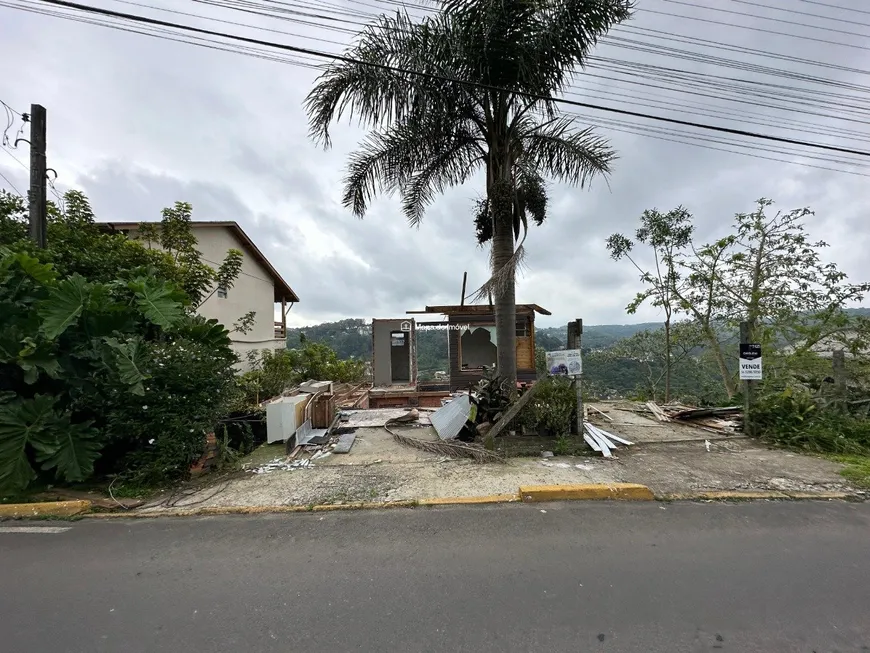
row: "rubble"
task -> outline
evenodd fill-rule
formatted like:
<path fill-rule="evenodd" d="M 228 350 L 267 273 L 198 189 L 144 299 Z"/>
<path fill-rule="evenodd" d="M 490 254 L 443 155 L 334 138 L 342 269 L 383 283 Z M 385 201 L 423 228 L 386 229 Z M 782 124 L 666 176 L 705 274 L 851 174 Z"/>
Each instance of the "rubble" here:
<path fill-rule="evenodd" d="M 595 426 L 587 422 L 584 422 L 584 439 L 589 446 L 595 451 L 600 452 L 604 457 L 609 458 L 613 457 L 611 451 L 617 448 L 617 443 L 630 447 L 633 443 L 627 440 Z"/>
<path fill-rule="evenodd" d="M 266 474 L 275 471 L 288 471 L 311 466 L 311 459 L 300 459 L 292 460 L 288 457 L 278 458 L 271 461 L 248 470 L 255 474 Z"/>
<path fill-rule="evenodd" d="M 643 405 L 646 411 L 640 410 L 636 412 L 649 412 L 660 422 L 676 422 L 689 423 L 700 428 L 711 431 L 727 433 L 739 433 L 742 429 L 743 409 L 739 406 L 702 408 L 685 406 L 680 404 L 670 404 L 661 406 L 651 401 Z"/>

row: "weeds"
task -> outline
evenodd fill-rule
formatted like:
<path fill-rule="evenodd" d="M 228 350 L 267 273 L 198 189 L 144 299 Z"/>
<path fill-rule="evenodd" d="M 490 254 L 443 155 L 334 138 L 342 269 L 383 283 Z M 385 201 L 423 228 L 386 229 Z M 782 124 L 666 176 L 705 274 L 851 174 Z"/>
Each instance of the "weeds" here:
<path fill-rule="evenodd" d="M 829 459 L 847 466 L 839 473 L 856 487 L 870 489 L 870 455 L 831 455 L 825 456 Z"/>

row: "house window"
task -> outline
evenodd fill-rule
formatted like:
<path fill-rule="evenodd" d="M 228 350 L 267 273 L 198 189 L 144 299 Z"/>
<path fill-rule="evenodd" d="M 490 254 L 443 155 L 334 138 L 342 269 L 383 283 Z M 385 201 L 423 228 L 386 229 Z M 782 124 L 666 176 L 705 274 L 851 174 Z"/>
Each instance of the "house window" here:
<path fill-rule="evenodd" d="M 227 289 L 223 287 L 218 287 L 217 292 L 218 299 L 219 298 L 223 298 L 223 299 L 227 298 Z"/>
<path fill-rule="evenodd" d="M 529 337 L 530 333 L 529 332 L 529 324 L 528 320 L 524 320 L 522 324 L 518 324 L 516 328 L 516 337 Z"/>
<path fill-rule="evenodd" d="M 495 328 L 492 324 L 467 324 L 459 339 L 459 350 L 458 354 L 460 369 L 467 370 L 480 369 L 486 366 L 495 366 L 497 358 L 497 352 Z"/>

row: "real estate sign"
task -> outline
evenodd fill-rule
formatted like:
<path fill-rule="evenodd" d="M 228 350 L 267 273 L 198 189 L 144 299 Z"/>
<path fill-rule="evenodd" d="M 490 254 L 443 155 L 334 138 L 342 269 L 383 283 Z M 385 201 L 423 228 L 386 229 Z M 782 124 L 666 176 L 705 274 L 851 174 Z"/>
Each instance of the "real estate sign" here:
<path fill-rule="evenodd" d="M 548 373 L 555 376 L 578 376 L 582 374 L 582 361 L 581 350 L 576 349 L 572 350 L 551 351 L 546 353 L 546 362 Z"/>
<path fill-rule="evenodd" d="M 760 344 L 752 343 L 741 343 L 739 346 L 739 376 L 740 380 L 762 380 L 762 353 Z"/>

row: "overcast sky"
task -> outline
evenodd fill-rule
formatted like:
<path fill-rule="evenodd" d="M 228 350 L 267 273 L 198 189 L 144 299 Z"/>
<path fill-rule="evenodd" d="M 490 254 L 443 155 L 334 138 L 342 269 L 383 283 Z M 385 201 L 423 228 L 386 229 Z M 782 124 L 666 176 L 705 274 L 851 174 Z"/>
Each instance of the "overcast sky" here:
<path fill-rule="evenodd" d="M 334 129 L 334 148 L 325 152 L 309 141 L 302 102 L 318 74 L 315 70 L 0 7 L 0 98 L 19 112 L 38 102 L 48 109 L 48 165 L 58 171 L 58 189 L 79 188 L 89 196 L 100 221 L 159 220 L 160 209 L 180 199 L 194 204 L 194 220 L 237 220 L 301 297 L 289 316 L 295 326 L 352 317 L 397 317 L 425 305 L 458 303 L 463 271 L 469 271 L 469 290 L 487 279 L 488 253 L 476 246 L 470 207 L 484 190 L 480 180 L 450 191 L 432 205 L 420 230 L 409 229 L 400 213 L 398 198 L 380 198 L 361 222 L 340 204 L 345 159 L 364 133 L 349 124 Z M 540 304 L 554 313 L 539 324 L 550 327 L 580 316 L 588 325 L 658 320 L 655 308 L 627 317 L 624 308 L 639 289 L 637 274 L 628 264 L 610 261 L 604 241 L 614 231 L 632 232 L 643 209 L 685 206 L 694 214 L 700 241 L 724 235 L 735 212 L 750 212 L 759 196 L 773 198 L 782 209 L 812 206 L 811 236 L 829 241 L 828 256 L 856 281 L 870 278 L 870 181 L 867 177 L 758 158 L 766 157 L 870 174 L 870 168 L 847 164 L 849 156 L 803 150 L 828 161 L 768 151 L 771 143 L 755 142 L 752 157 L 698 147 L 687 142 L 736 151 L 736 146 L 701 139 L 729 139 L 724 135 L 618 116 L 632 125 L 601 125 L 620 155 L 608 184 L 600 178 L 587 191 L 554 184 L 549 223 L 532 229 L 527 241 L 528 269 L 517 285 L 518 302 Z M 593 53 L 599 57 L 639 62 L 751 81 L 763 92 L 774 84 L 849 95 L 858 100 L 822 98 L 825 107 L 799 98 L 776 100 L 784 109 L 764 108 L 775 100 L 746 94 L 747 105 L 711 96 L 729 95 L 714 88 L 675 86 L 661 80 L 624 76 L 596 65 L 578 78 L 573 100 L 870 151 L 870 93 L 659 56 L 607 43 Z M 636 27 L 791 55 L 870 72 L 869 40 L 841 32 L 870 35 L 870 13 L 862 0 L 836 0 L 836 4 L 866 12 L 837 11 L 815 3 L 787 0 L 757 0 L 790 11 L 777 11 L 734 0 L 703 0 L 701 9 L 670 0 L 639 0 L 637 15 L 613 36 L 715 55 L 868 87 L 870 73 L 819 67 L 656 38 Z M 313 18 L 287 13 L 284 20 L 209 6 L 229 2 L 152 1 L 147 4 L 227 21 L 231 24 L 164 12 L 114 0 L 93 0 L 92 5 L 336 53 L 351 35 L 299 23 Z M 342 7 L 357 14 L 379 13 L 392 7 L 383 0 L 296 0 L 297 11 Z M 26 190 L 27 170 L 0 151 L 0 173 L 20 190 Z M 613 120 L 613 115 L 579 108 L 589 118 Z M 670 130 L 655 135 L 685 142 L 656 139 L 638 129 Z M 10 154 L 27 163 L 24 144 Z M 737 26 L 791 33 L 786 37 Z M 40 5 L 30 0 L 9 0 L 22 5 Z M 746 123 L 747 115 L 767 125 Z M 794 131 L 776 125 L 799 125 Z"/>

